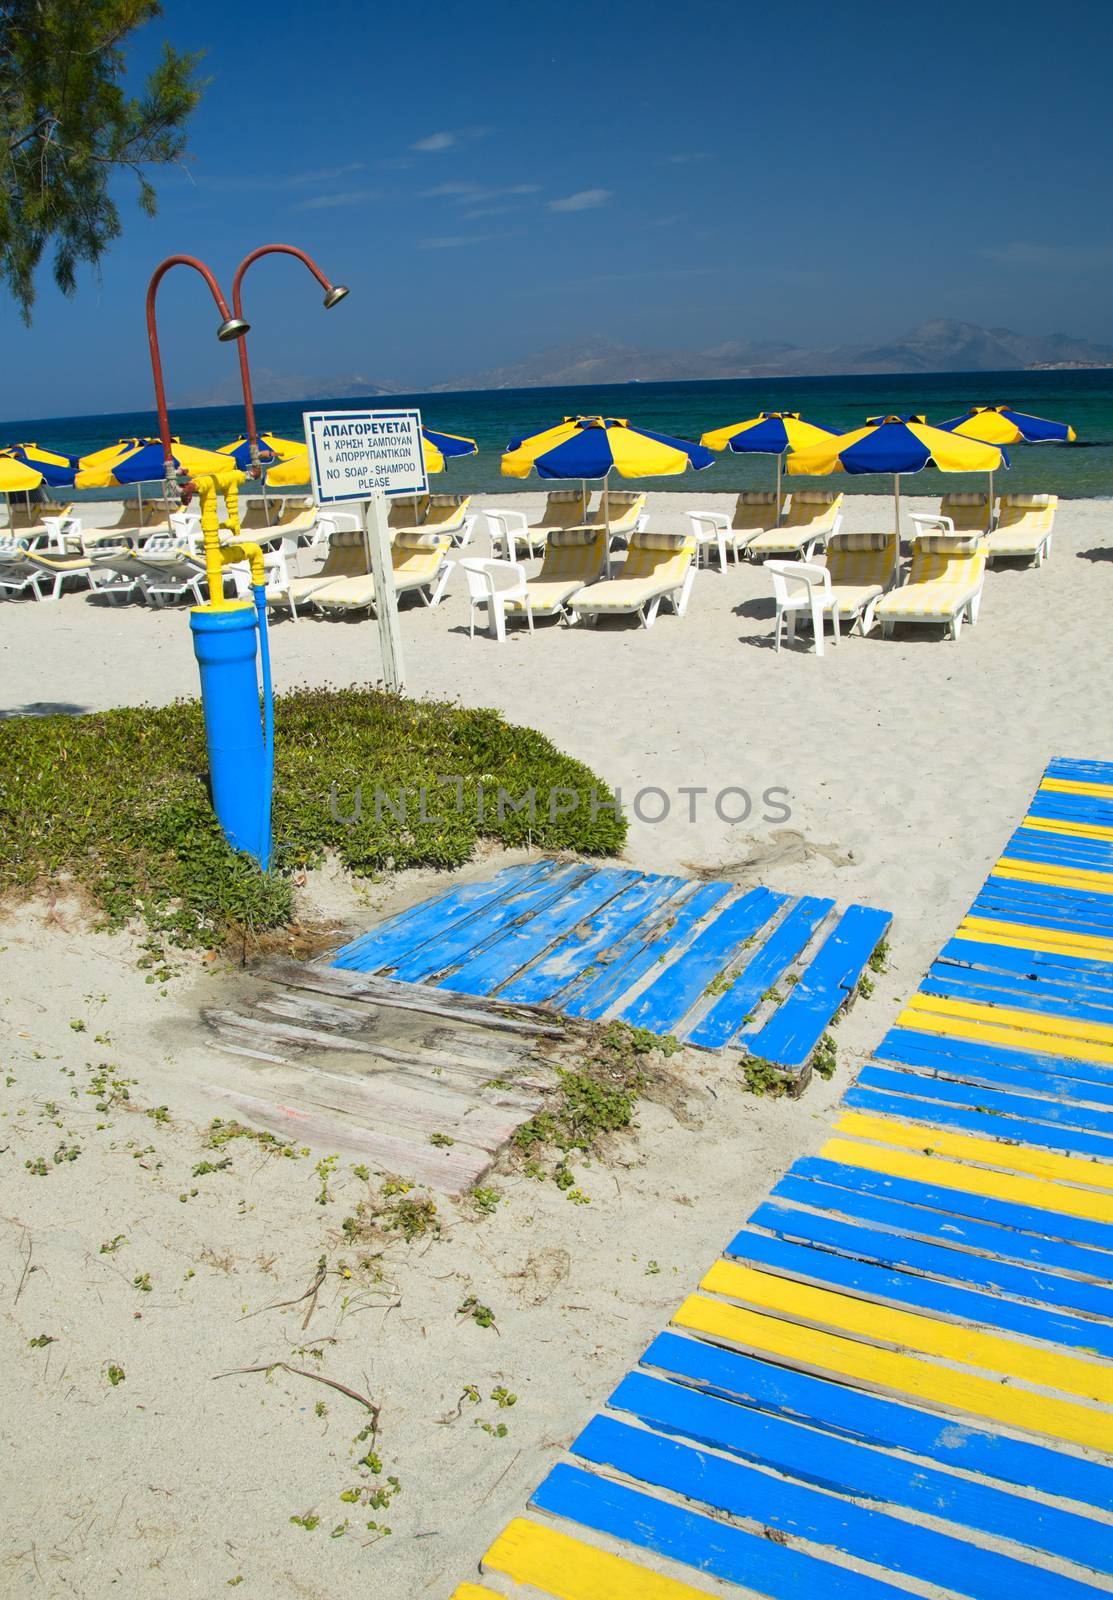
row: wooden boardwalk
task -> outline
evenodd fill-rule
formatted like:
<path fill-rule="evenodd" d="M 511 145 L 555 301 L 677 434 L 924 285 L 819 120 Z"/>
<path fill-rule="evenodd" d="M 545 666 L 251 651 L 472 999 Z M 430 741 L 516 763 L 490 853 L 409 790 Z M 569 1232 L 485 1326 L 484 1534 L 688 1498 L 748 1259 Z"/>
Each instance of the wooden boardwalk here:
<path fill-rule="evenodd" d="M 390 920 L 336 953 L 336 967 L 511 1003 L 540 1006 L 567 1018 L 621 1021 L 707 1049 L 729 1047 L 775 1063 L 803 1085 L 816 1046 L 835 1013 L 851 999 L 863 969 L 890 925 L 890 913 L 856 905 L 840 910 L 830 898 L 794 897 L 763 887 L 742 889 L 727 881 L 710 882 L 550 860 L 505 869 L 493 878 L 453 889 Z"/>
<path fill-rule="evenodd" d="M 1075 1600 L 1113 1589 L 1113 803 L 1113 764 L 1056 760 L 970 912 L 856 1082 L 821 1155 L 795 1162 L 547 1477 L 481 1561 L 482 1582 L 459 1585 L 454 1600 L 514 1595 L 570 1600 L 689 1600 L 742 1593 L 875 1599 L 912 1595 Z"/>

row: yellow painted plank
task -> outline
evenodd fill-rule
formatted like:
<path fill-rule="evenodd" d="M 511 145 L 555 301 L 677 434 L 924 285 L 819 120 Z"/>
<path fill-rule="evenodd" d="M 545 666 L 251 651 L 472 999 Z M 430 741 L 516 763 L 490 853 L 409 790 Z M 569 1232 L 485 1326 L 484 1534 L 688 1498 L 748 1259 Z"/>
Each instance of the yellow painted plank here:
<path fill-rule="evenodd" d="M 1113 799 L 1113 786 L 1100 783 L 1044 777 L 1039 786 L 1040 790 L 1054 792 Z"/>
<path fill-rule="evenodd" d="M 721 1259 L 705 1275 L 699 1287 L 707 1292 L 731 1297 L 771 1313 L 828 1326 L 839 1332 L 871 1339 L 917 1353 L 938 1357 L 1085 1398 L 1106 1402 L 1113 1401 L 1113 1366 L 1038 1347 L 964 1325 L 854 1297 L 840 1291 L 810 1285 Z"/>
<path fill-rule="evenodd" d="M 656 1573 L 635 1562 L 598 1549 L 546 1525 L 516 1517 L 492 1544 L 481 1562 L 482 1568 L 503 1574 L 520 1584 L 527 1584 L 559 1600 L 709 1600 L 710 1591 Z"/>
<path fill-rule="evenodd" d="M 1051 1036 L 1031 1031 L 964 1021 L 910 1008 L 898 1016 L 898 1026 L 950 1038 L 965 1039 L 987 1044 L 999 1044 L 1016 1050 L 1029 1050 L 1074 1059 L 1113 1063 L 1113 1050 L 1106 1046 Z"/>
<path fill-rule="evenodd" d="M 460 1584 L 454 1591 L 449 1600 L 491 1600 L 497 1592 L 485 1587 L 468 1582 Z"/>
<path fill-rule="evenodd" d="M 685 1300 L 673 1319 L 676 1325 L 771 1355 L 790 1364 L 863 1382 L 913 1399 L 986 1418 L 1031 1433 L 1039 1433 L 1108 1452 L 1113 1451 L 1113 1415 L 1069 1401 L 1047 1397 L 980 1376 L 947 1369 L 920 1358 L 873 1347 L 833 1334 L 805 1327 L 694 1295 Z"/>
<path fill-rule="evenodd" d="M 1021 1146 L 965 1134 L 903 1123 L 892 1117 L 878 1117 L 847 1110 L 836 1123 L 836 1131 L 851 1136 L 920 1151 L 927 1146 L 943 1157 L 1007 1169 L 1063 1183 L 1083 1185 L 1098 1189 L 1113 1190 L 1113 1165 L 1061 1155 L 1038 1148 Z"/>
<path fill-rule="evenodd" d="M 1042 883 L 1049 882 L 1068 887 L 1091 887 L 1102 893 L 1109 893 L 1113 875 L 1113 868 L 1108 872 L 1057 865 L 1051 866 L 1002 856 L 993 868 L 994 874 Z"/>
<path fill-rule="evenodd" d="M 1113 1046 L 1113 1025 L 1091 1020 L 1032 1011 L 1027 1009 L 960 1000 L 949 996 L 916 993 L 909 998 L 908 1008 L 969 1021 L 980 1021 L 1037 1033 L 1082 1040 L 1087 1042 Z"/>
<path fill-rule="evenodd" d="M 1113 839 L 1113 828 L 1103 825 L 1078 822 L 1067 822 L 1049 818 L 1025 817 L 1020 826 L 1024 829 L 1070 835 L 1107 841 Z"/>
<path fill-rule="evenodd" d="M 1079 954 L 1094 952 L 1098 954 L 1113 953 L 1113 939 L 1105 936 L 1055 929 L 1039 929 L 1030 924 L 1016 923 L 967 914 L 962 921 L 962 927 L 977 930 L 981 929 L 1017 938 L 1051 939 L 1056 946 L 1075 947 Z"/>
<path fill-rule="evenodd" d="M 1054 1212 L 1060 1215 L 1113 1224 L 1113 1206 L 1108 1195 L 1103 1192 L 1083 1190 L 1011 1173 L 995 1172 L 933 1156 L 907 1153 L 894 1147 L 882 1147 L 833 1137 L 822 1149 L 821 1155 L 828 1159 L 896 1177 Z"/>
<path fill-rule="evenodd" d="M 987 919 L 963 919 L 955 936 L 1022 950 L 1063 955 L 1073 958 L 1113 964 L 1113 952 L 1104 952 L 1096 949 L 1060 943 L 1054 931 L 1034 927 L 1024 934 L 1007 931 L 1007 925 L 994 923 Z"/>

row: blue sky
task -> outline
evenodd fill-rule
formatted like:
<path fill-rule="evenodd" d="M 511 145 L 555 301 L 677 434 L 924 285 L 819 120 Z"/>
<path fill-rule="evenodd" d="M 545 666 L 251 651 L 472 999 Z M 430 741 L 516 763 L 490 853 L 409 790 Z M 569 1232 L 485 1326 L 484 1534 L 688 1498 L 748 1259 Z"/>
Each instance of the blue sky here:
<path fill-rule="evenodd" d="M 342 0 L 312 8 L 286 0 L 257 7 L 220 0 L 165 0 L 165 17 L 142 34 L 135 66 L 152 58 L 161 38 L 205 50 L 209 85 L 192 130 L 189 170 L 161 175 L 159 218 L 141 218 L 121 182 L 126 235 L 66 302 L 42 271 L 33 329 L 25 332 L 11 303 L 0 302 L 0 415 L 15 417 L 129 409 L 150 401 L 142 300 L 153 265 L 179 249 L 203 255 L 228 290 L 237 260 L 261 241 L 298 243 L 354 294 L 327 316 L 310 278 L 294 262 L 262 261 L 244 281 L 254 366 L 310 379 L 351 374 L 421 387 L 593 334 L 658 348 L 693 349 L 736 339 L 784 339 L 801 344 L 888 339 L 929 316 L 1113 341 L 1113 212 L 1108 204 L 1113 153 L 1108 80 L 1113 14 L 1107 0 L 1076 0 L 1061 9 L 1019 0 L 1004 10 L 946 1 L 928 8 L 856 0 L 840 7 L 800 0 L 785 8 L 719 0 L 688 8 L 629 0 L 535 8 L 496 0 L 389 6 Z M 159 294 L 164 355 L 172 404 L 231 395 L 233 357 L 209 336 L 215 315 L 199 278 L 177 269 Z"/>

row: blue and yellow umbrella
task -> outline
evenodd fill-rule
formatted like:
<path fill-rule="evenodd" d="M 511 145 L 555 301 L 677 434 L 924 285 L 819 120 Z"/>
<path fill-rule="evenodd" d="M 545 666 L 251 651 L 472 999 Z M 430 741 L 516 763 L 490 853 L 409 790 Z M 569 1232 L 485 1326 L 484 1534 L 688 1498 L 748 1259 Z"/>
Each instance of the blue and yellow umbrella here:
<path fill-rule="evenodd" d="M 959 416 L 939 424 L 941 429 L 998 445 L 1025 443 L 1067 443 L 1076 441 L 1076 432 L 1071 425 L 1022 413 L 1006 404 L 991 406 L 976 406 Z"/>
<path fill-rule="evenodd" d="M 613 469 L 624 479 L 676 475 L 690 469 L 701 470 L 713 465 L 714 455 L 705 446 L 674 438 L 634 426 L 625 419 L 594 416 L 565 417 L 559 425 L 529 437 L 512 440 L 502 458 L 502 475 L 525 479 L 534 469 L 544 479 L 606 480 Z"/>
<path fill-rule="evenodd" d="M 264 467 L 288 461 L 306 453 L 306 445 L 302 442 L 286 439 L 269 432 L 262 432 L 258 437 L 260 458 Z M 217 454 L 230 457 L 238 469 L 245 472 L 250 470 L 252 463 L 250 443 L 245 436 L 219 448 Z"/>
<path fill-rule="evenodd" d="M 140 519 L 142 515 L 142 483 L 163 481 L 165 474 L 164 448 L 160 439 L 133 437 L 119 440 L 116 444 L 81 457 L 75 482 L 78 488 L 99 488 L 136 485 Z M 172 461 L 175 471 L 184 471 L 190 474 L 227 472 L 229 465 L 228 458 L 216 452 L 198 449 L 184 444 L 177 438 L 172 438 Z"/>
<path fill-rule="evenodd" d="M 944 472 L 992 472 L 1010 464 L 1003 448 L 928 425 L 923 415 L 892 416 L 869 418 L 864 426 L 790 454 L 787 469 L 790 475 L 824 475 L 835 472 L 854 474 L 883 473 L 894 475 L 895 532 L 900 540 L 900 476 L 918 472 L 930 466 Z"/>
<path fill-rule="evenodd" d="M 752 453 L 771 454 L 777 457 L 776 480 L 776 500 L 778 517 L 781 509 L 781 483 L 784 459 L 789 452 L 822 443 L 824 439 L 834 435 L 835 430 L 807 421 L 795 412 L 763 412 L 747 421 L 732 424 L 704 433 L 699 443 L 715 451 L 728 449 L 733 453 Z"/>
<path fill-rule="evenodd" d="M 0 450 L 0 456 L 17 461 L 39 473 L 46 484 L 52 487 L 72 487 L 78 467 L 77 458 L 42 447 L 35 443 L 28 442 L 10 445 Z"/>

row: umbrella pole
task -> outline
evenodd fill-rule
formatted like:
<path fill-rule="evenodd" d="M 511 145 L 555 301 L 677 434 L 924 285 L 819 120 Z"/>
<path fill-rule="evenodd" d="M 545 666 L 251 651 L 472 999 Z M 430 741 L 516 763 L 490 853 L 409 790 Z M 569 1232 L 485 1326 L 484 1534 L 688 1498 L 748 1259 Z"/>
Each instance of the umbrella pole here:
<path fill-rule="evenodd" d="M 782 454 L 778 454 L 776 459 L 777 463 L 776 470 L 776 511 L 777 523 L 779 521 L 781 513 L 782 495 L 782 480 L 783 462 L 784 458 Z"/>
<path fill-rule="evenodd" d="M 605 568 L 607 577 L 611 577 L 611 540 L 609 502 L 609 470 L 603 480 L 602 515 L 605 532 Z"/>
<path fill-rule="evenodd" d="M 896 538 L 897 557 L 898 571 L 900 566 L 901 540 L 900 497 L 900 474 L 894 474 L 894 522 Z"/>
<path fill-rule="evenodd" d="M 990 469 L 989 476 L 989 501 L 987 525 L 987 532 L 993 527 L 994 484 L 994 472 Z"/>

